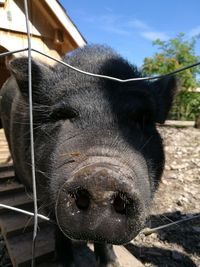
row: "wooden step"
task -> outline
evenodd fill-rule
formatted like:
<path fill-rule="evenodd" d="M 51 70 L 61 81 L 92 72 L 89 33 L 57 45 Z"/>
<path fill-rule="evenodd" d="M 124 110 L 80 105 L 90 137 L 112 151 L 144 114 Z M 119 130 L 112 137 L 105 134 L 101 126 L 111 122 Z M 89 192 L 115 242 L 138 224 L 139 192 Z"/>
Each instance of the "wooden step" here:
<path fill-rule="evenodd" d="M 2 233 L 4 237 L 4 238 L 11 237 L 15 235 L 23 234 L 28 232 L 33 231 L 34 220 L 31 216 L 14 211 L 11 211 L 9 210 L 3 214 L 1 214 L 0 219 L 0 224 Z M 39 228 L 44 227 L 48 222 L 44 220 L 39 218 L 38 222 L 39 224 Z"/>
<path fill-rule="evenodd" d="M 10 181 L 10 180 L 4 183 L 0 183 L 0 196 L 5 195 L 12 192 L 13 193 L 17 192 L 21 192 L 25 191 L 25 187 L 21 184 L 17 182 L 13 179 L 13 180 Z"/>
<path fill-rule="evenodd" d="M 4 195 L 0 196 L 0 203 L 3 204 L 8 205 L 14 207 L 20 208 L 24 208 L 24 209 L 31 206 L 32 208 L 33 204 L 33 199 L 31 199 L 29 195 L 25 192 L 17 192 L 13 194 L 11 193 Z M 0 207 L 0 215 L 2 212 L 6 212 L 7 209 Z"/>
<path fill-rule="evenodd" d="M 14 179 L 15 175 L 14 170 L 4 170 L 6 171 L 1 171 L 0 174 L 0 183 L 2 181 L 6 181 L 10 179 Z"/>
<path fill-rule="evenodd" d="M 3 171 L 14 170 L 13 164 L 11 163 L 3 163 L 1 164 L 0 165 L 0 173 L 5 172 Z"/>
<path fill-rule="evenodd" d="M 0 139 L 0 147 L 5 146 L 8 148 L 8 145 L 6 140 L 2 139 Z"/>
<path fill-rule="evenodd" d="M 1 145 L 0 143 L 0 146 L 1 156 L 3 153 L 8 154 L 9 152 L 8 148 L 4 145 Z"/>
<path fill-rule="evenodd" d="M 7 162 L 7 160 L 10 155 L 8 152 L 4 151 L 0 151 L 0 160 L 3 162 Z"/>
<path fill-rule="evenodd" d="M 30 232 L 28 233 L 24 233 L 20 235 L 17 235 L 12 237 L 6 238 L 6 243 L 8 251 L 12 261 L 13 267 L 30 267 L 31 265 L 32 251 L 32 238 L 33 234 L 34 233 Z M 51 225 L 49 225 L 46 227 L 41 229 L 41 231 L 38 231 L 36 242 L 36 246 L 35 253 L 36 264 L 40 263 L 43 261 L 53 257 L 54 253 L 54 233 L 53 229 Z"/>

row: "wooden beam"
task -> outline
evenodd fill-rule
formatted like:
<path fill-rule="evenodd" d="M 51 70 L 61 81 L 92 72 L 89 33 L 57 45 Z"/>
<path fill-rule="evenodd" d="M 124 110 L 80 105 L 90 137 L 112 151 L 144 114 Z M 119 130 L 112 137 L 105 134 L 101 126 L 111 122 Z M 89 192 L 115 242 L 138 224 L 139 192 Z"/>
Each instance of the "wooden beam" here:
<path fill-rule="evenodd" d="M 185 121 L 171 120 L 167 120 L 166 122 L 165 120 L 164 126 L 168 126 L 181 127 L 194 127 L 195 122 L 193 121 Z"/>

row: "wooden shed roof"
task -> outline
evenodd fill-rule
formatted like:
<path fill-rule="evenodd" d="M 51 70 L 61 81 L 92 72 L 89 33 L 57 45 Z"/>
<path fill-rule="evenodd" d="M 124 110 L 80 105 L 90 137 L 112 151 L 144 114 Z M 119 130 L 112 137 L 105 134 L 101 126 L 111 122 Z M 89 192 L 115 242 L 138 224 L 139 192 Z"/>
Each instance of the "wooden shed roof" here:
<path fill-rule="evenodd" d="M 78 47 L 83 47 L 86 43 L 86 41 L 70 18 L 61 4 L 58 0 L 29 0 L 28 3 L 29 9 L 30 29 L 33 39 L 34 49 L 41 49 L 44 44 L 51 50 L 58 51 L 59 55 L 63 55 L 68 52 Z M 9 51 L 13 51 L 13 45 L 17 49 L 23 48 L 26 44 L 25 40 L 26 38 L 26 29 L 25 16 L 24 1 L 20 0 L 0 0 L 0 45 Z M 49 53 L 47 48 L 44 50 Z"/>
<path fill-rule="evenodd" d="M 66 11 L 58 0 L 44 0 L 40 2 L 40 3 L 45 6 L 46 5 L 48 6 L 51 11 L 52 11 L 56 18 L 62 25 L 65 30 L 69 33 L 78 47 L 81 47 L 85 45 L 86 43 L 86 41 L 77 28 L 73 22 L 67 14 Z"/>

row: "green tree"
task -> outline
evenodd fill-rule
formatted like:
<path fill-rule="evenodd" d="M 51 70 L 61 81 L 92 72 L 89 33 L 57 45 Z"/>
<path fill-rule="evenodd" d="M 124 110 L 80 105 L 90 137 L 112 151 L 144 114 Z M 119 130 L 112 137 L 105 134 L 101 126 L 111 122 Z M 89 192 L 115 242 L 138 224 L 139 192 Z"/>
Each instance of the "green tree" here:
<path fill-rule="evenodd" d="M 187 39 L 184 33 L 180 33 L 174 38 L 170 39 L 166 41 L 162 41 L 159 39 L 153 41 L 153 45 L 157 45 L 160 52 L 155 54 L 153 57 L 144 59 L 143 67 L 143 72 L 147 75 L 151 75 L 166 74 L 168 73 L 197 62 L 200 61 L 200 56 L 195 55 L 195 46 L 197 41 L 200 37 L 200 34 L 190 39 Z M 200 74 L 200 67 L 194 67 L 196 68 L 191 68 L 184 71 L 178 74 L 179 79 L 180 83 L 182 89 L 186 90 L 195 88 L 200 86 L 200 81 L 198 81 L 198 74 Z"/>

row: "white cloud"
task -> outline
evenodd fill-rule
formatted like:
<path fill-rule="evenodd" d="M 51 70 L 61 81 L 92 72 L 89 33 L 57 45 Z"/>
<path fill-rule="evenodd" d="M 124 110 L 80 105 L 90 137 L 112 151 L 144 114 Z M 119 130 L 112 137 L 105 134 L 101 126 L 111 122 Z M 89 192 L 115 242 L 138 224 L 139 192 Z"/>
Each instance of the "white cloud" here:
<path fill-rule="evenodd" d="M 189 37 L 193 37 L 199 34 L 200 34 L 200 26 L 198 26 L 194 28 L 189 31 L 188 35 Z"/>
<path fill-rule="evenodd" d="M 105 10 L 109 12 L 113 12 L 113 9 L 109 7 L 104 7 Z"/>
<path fill-rule="evenodd" d="M 128 31 L 124 29 L 120 28 L 122 27 L 116 26 L 109 25 L 109 26 L 104 28 L 105 31 L 113 33 L 120 35 L 130 35 L 130 31 Z"/>
<path fill-rule="evenodd" d="M 108 14 L 102 14 L 97 16 L 91 15 L 93 16 L 85 16 L 84 20 L 88 22 L 93 27 L 103 30 L 104 32 L 108 32 L 119 35 L 124 36 L 133 36 L 137 34 L 146 39 L 152 41 L 158 39 L 165 40 L 169 39 L 169 36 L 164 32 L 155 30 L 144 21 L 140 20 L 136 18 L 135 19 L 131 19 L 122 15 L 118 14 L 114 14 L 111 10 L 107 10 Z"/>
<path fill-rule="evenodd" d="M 129 35 L 130 33 L 130 29 L 127 28 L 124 22 L 124 20 L 123 16 L 111 13 L 107 13 L 109 14 L 104 14 L 97 16 L 86 16 L 84 19 L 84 21 L 88 22 L 93 27 L 100 29 L 106 32 L 108 32 L 119 35 Z"/>
<path fill-rule="evenodd" d="M 169 37 L 166 33 L 161 31 L 157 31 L 155 30 L 142 20 L 135 19 L 130 21 L 129 20 L 128 26 L 129 24 L 129 27 L 135 28 L 139 34 L 139 35 L 148 40 L 152 41 L 158 39 L 165 40 L 169 39 Z"/>
<path fill-rule="evenodd" d="M 131 19 L 128 23 L 128 26 L 131 27 L 142 30 L 146 30 L 151 28 L 144 22 L 140 20 L 136 19 L 132 20 Z"/>
<path fill-rule="evenodd" d="M 157 31 L 142 31 L 144 32 L 140 32 L 140 35 L 145 38 L 151 41 L 153 41 L 157 39 L 163 40 L 164 41 L 169 39 L 169 37 L 166 33 Z"/>

